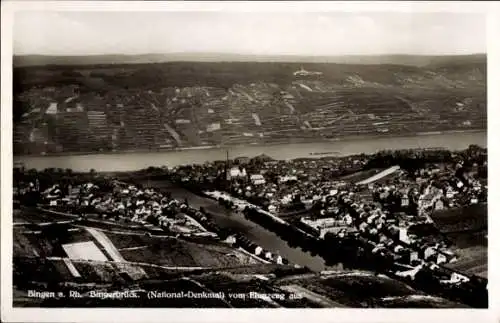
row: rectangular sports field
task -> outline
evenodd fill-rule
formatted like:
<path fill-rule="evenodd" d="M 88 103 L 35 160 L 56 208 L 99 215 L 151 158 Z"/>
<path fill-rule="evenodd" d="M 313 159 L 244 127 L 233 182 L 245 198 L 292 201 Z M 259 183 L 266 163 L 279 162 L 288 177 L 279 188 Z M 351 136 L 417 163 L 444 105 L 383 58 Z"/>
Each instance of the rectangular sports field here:
<path fill-rule="evenodd" d="M 94 260 L 95 261 L 105 261 L 109 260 L 106 257 L 92 241 L 85 242 L 81 242 L 61 245 L 67 254 L 70 259 Z"/>

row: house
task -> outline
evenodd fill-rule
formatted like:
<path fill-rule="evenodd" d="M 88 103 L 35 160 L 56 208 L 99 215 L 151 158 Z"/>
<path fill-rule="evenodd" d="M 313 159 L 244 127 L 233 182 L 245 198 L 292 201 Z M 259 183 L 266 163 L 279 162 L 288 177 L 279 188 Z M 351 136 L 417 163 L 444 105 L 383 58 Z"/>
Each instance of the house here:
<path fill-rule="evenodd" d="M 368 228 L 368 224 L 366 222 L 362 222 L 359 227 L 360 231 L 364 231 L 363 232 L 367 230 Z"/>
<path fill-rule="evenodd" d="M 262 174 L 252 174 L 250 177 L 250 179 L 253 185 L 261 185 L 266 183 L 266 181 Z"/>
<path fill-rule="evenodd" d="M 238 167 L 232 167 L 229 172 L 229 176 L 232 178 L 234 178 L 238 177 L 243 178 L 247 176 L 246 170 L 244 169 L 245 168 L 241 169 Z"/>
<path fill-rule="evenodd" d="M 408 235 L 408 231 L 407 228 L 400 228 L 399 231 L 399 240 L 402 242 L 409 244 L 411 243 L 411 241 Z"/>
<path fill-rule="evenodd" d="M 48 114 L 57 114 L 58 110 L 58 106 L 57 102 L 51 102 L 45 113 Z"/>
<path fill-rule="evenodd" d="M 447 258 L 444 254 L 440 253 L 439 253 L 437 257 L 436 263 L 438 264 L 445 263 L 447 262 Z"/>
<path fill-rule="evenodd" d="M 419 259 L 418 252 L 416 251 L 412 251 L 410 254 L 410 263 L 417 261 L 419 261 Z"/>
<path fill-rule="evenodd" d="M 338 195 L 336 194 L 340 191 L 338 190 L 330 190 L 330 194 L 329 192 L 330 196 Z"/>
<path fill-rule="evenodd" d="M 282 183 L 288 182 L 291 181 L 296 181 L 298 180 L 297 176 L 293 175 L 294 176 L 290 176 L 286 175 L 288 176 L 280 176 L 279 178 L 279 182 Z"/>
<path fill-rule="evenodd" d="M 397 253 L 399 253 L 404 250 L 403 246 L 399 245 L 396 245 L 394 248 L 394 252 Z"/>
<path fill-rule="evenodd" d="M 463 275 L 453 272 L 449 280 L 441 280 L 441 283 L 448 284 L 457 284 L 463 282 L 468 282 L 469 280 L 469 278 Z"/>
<path fill-rule="evenodd" d="M 437 252 L 435 248 L 433 247 L 427 247 L 424 252 L 424 259 L 426 260 L 431 257 L 435 255 Z"/>
<path fill-rule="evenodd" d="M 437 210 L 443 210 L 444 208 L 444 204 L 442 200 L 440 199 L 436 201 L 434 205 L 434 209 Z"/>
<path fill-rule="evenodd" d="M 301 67 L 301 69 L 293 73 L 294 76 L 301 76 L 318 75 L 322 75 L 322 72 L 308 71 Z"/>
<path fill-rule="evenodd" d="M 221 127 L 220 123 L 216 122 L 218 123 L 214 123 L 207 125 L 206 131 L 209 132 L 213 132 L 221 129 Z"/>
<path fill-rule="evenodd" d="M 416 275 L 423 267 L 423 265 L 418 265 L 412 269 L 404 271 L 400 271 L 396 272 L 396 275 L 402 277 L 406 278 L 410 278 L 413 280 L 414 280 Z"/>
<path fill-rule="evenodd" d="M 274 213 L 277 211 L 277 207 L 276 206 L 271 204 L 268 208 L 269 212 Z"/>
<path fill-rule="evenodd" d="M 409 199 L 407 194 L 406 194 L 402 196 L 401 201 L 401 206 L 408 206 L 409 204 Z"/>

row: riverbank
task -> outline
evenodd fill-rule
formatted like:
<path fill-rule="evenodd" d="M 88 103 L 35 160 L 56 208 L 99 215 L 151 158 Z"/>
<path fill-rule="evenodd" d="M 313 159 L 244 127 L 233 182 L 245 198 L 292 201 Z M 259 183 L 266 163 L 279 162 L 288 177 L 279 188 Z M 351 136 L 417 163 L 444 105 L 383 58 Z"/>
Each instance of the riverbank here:
<path fill-rule="evenodd" d="M 149 183 L 153 188 L 170 192 L 175 199 L 182 200 L 187 199 L 190 207 L 193 207 L 197 209 L 202 208 L 210 215 L 210 219 L 218 226 L 223 229 L 227 229 L 246 237 L 251 241 L 265 249 L 278 254 L 291 263 L 306 267 L 315 272 L 320 272 L 326 270 L 338 270 L 340 265 L 334 264 L 329 266 L 325 264 L 324 258 L 314 255 L 292 246 L 275 233 L 243 216 L 232 210 L 227 209 L 218 203 L 217 200 L 202 193 L 193 191 L 167 181 L 150 181 Z"/>
<path fill-rule="evenodd" d="M 350 135 L 334 138 L 316 138 L 312 139 L 306 138 L 297 138 L 285 141 L 281 140 L 264 141 L 246 144 L 232 144 L 210 145 L 179 147 L 158 147 L 154 149 L 133 149 L 106 151 L 88 152 L 58 152 L 42 154 L 30 154 L 14 155 L 14 158 L 31 157 L 47 157 L 76 156 L 117 154 L 150 153 L 164 153 L 179 152 L 193 150 L 231 149 L 245 147 L 252 145 L 262 145 L 271 146 L 291 144 L 306 144 L 323 143 L 371 139 L 394 138 L 405 138 L 415 136 L 430 136 L 452 134 L 475 133 L 487 132 L 487 129 L 467 129 L 465 130 L 452 130 L 425 132 L 395 133 L 389 134 L 380 133 L 367 135 L 362 134 L 358 135 Z"/>
<path fill-rule="evenodd" d="M 162 184 L 166 191 L 170 191 L 175 199 L 180 201 L 184 200 L 188 209 L 198 210 L 208 219 L 219 224 L 225 222 L 234 234 L 235 247 L 243 247 L 248 251 L 258 253 L 257 248 L 261 247 L 265 251 L 265 258 L 269 253 L 276 262 L 279 256 L 289 260 L 293 264 L 299 264 L 312 270 L 318 272 L 329 269 L 330 265 L 340 264 L 348 270 L 352 268 L 363 269 L 385 274 L 389 277 L 414 285 L 418 289 L 424 290 L 430 286 L 432 293 L 454 298 L 453 293 L 462 294 L 463 302 L 478 307 L 483 307 L 481 301 L 485 299 L 480 291 L 474 291 L 477 287 L 474 282 L 471 286 L 474 292 L 472 296 L 467 290 L 470 286 L 444 286 L 444 291 L 440 280 L 436 280 L 435 273 L 424 268 L 419 276 L 409 277 L 405 272 L 413 268 L 393 262 L 379 254 L 370 253 L 372 248 L 366 238 L 351 236 L 330 236 L 323 239 L 305 234 L 293 225 L 276 219 L 267 212 L 251 207 L 242 214 L 231 209 L 224 203 L 220 203 L 217 196 L 212 196 L 212 199 L 195 195 L 204 189 L 194 184 L 192 195 L 187 194 L 186 190 L 175 186 L 184 184 L 162 180 L 151 182 L 145 174 L 146 178 L 136 178 L 136 180 L 146 181 L 153 186 L 161 186 L 155 184 Z M 400 270 L 406 274 L 402 277 L 396 277 Z M 247 244 L 248 240 L 257 242 Z M 275 250 L 278 257 L 273 257 Z M 316 257 L 320 261 L 316 264 Z M 271 246 L 267 248 L 264 243 Z M 445 272 L 445 277 L 449 274 Z"/>
<path fill-rule="evenodd" d="M 192 149 L 164 152 L 105 153 L 101 154 L 46 156 L 14 156 L 14 164 L 23 164 L 26 169 L 34 168 L 40 170 L 48 168 L 70 168 L 75 172 L 87 172 L 92 169 L 98 172 L 121 172 L 134 171 L 152 166 L 160 167 L 164 166 L 171 167 L 188 164 L 201 164 L 218 160 L 225 160 L 228 152 L 231 158 L 246 156 L 251 158 L 263 154 L 278 160 L 288 160 L 298 158 L 316 158 L 322 155 L 311 156 L 311 153 L 318 153 L 336 151 L 338 157 L 365 153 L 369 154 L 384 150 L 416 149 L 442 147 L 451 150 L 458 150 L 465 149 L 472 144 L 485 147 L 487 143 L 487 135 L 485 131 L 477 132 L 449 133 L 437 135 L 425 135 L 405 137 L 384 137 L 347 140 L 310 143 L 294 143 L 267 145 L 256 145 L 236 146 L 229 148 Z"/>
<path fill-rule="evenodd" d="M 337 262 L 348 268 L 369 270 L 378 273 L 382 273 L 393 279 L 401 281 L 410 285 L 419 290 L 452 300 L 461 302 L 474 307 L 482 308 L 487 307 L 488 298 L 486 290 L 482 288 L 485 281 L 468 273 L 434 264 L 421 269 L 422 273 L 419 277 L 406 276 L 407 269 L 414 270 L 414 267 L 408 267 L 395 263 L 391 263 L 385 256 L 369 252 L 372 247 L 365 239 L 353 236 L 347 236 L 343 238 L 333 237 L 326 239 L 311 236 L 292 225 L 281 220 L 277 221 L 276 217 L 271 214 L 256 207 L 250 207 L 245 213 L 245 217 L 276 234 L 288 243 L 300 248 L 305 252 L 317 255 L 324 259 L 326 264 Z M 461 275 L 468 278 L 471 282 L 463 286 L 459 285 L 444 286 L 435 278 L 439 275 Z M 219 194 L 218 196 L 228 199 L 235 199 L 229 195 Z M 212 194 L 211 198 L 217 198 Z"/>

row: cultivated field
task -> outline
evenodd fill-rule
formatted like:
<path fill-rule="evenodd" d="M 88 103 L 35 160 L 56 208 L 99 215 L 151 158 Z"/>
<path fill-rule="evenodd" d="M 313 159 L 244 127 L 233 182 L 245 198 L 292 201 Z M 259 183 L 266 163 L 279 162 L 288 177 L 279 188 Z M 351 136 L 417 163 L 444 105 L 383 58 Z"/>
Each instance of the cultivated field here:
<path fill-rule="evenodd" d="M 343 272 L 328 274 L 321 277 L 305 278 L 307 279 L 285 280 L 286 284 L 292 283 L 303 287 L 313 292 L 336 301 L 344 306 L 351 307 L 457 307 L 457 304 L 437 297 L 430 297 L 421 292 L 415 290 L 409 286 L 401 282 L 390 279 L 388 277 L 376 275 L 372 273 L 360 272 Z"/>
<path fill-rule="evenodd" d="M 14 221 L 18 222 L 13 231 L 14 284 L 51 281 L 57 284 L 67 282 L 108 283 L 149 278 L 150 279 L 168 276 L 173 273 L 208 268 L 215 268 L 257 266 L 252 270 L 256 271 L 261 263 L 254 258 L 235 249 L 215 241 L 206 241 L 192 242 L 172 237 L 148 236 L 144 233 L 117 230 L 111 226 L 104 230 L 73 223 L 50 223 L 45 220 L 41 225 L 36 223 L 20 222 L 18 217 L 32 220 L 33 216 L 24 210 L 16 214 Z"/>
<path fill-rule="evenodd" d="M 481 276 L 487 279 L 488 273 L 487 267 L 488 261 L 488 242 L 486 236 L 488 232 L 487 221 L 487 216 L 488 212 L 486 203 L 457 209 L 453 209 L 436 212 L 431 216 L 441 232 L 445 234 L 447 238 L 451 240 L 455 246 L 454 250 L 457 254 L 458 258 L 457 262 L 447 265 L 449 267 L 463 272 L 468 274 Z"/>

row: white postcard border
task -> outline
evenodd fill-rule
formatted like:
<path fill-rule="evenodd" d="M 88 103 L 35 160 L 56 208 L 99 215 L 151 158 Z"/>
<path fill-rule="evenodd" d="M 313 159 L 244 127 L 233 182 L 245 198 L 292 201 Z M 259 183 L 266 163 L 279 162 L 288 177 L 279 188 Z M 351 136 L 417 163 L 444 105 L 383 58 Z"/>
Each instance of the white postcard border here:
<path fill-rule="evenodd" d="M 488 310 L 439 309 L 425 310 L 387 309 L 327 309 L 323 310 L 303 309 L 271 310 L 217 309 L 54 309 L 12 308 L 12 130 L 12 32 L 14 12 L 21 10 L 98 11 L 201 11 L 303 12 L 340 11 L 391 12 L 474 12 L 488 14 L 488 108 L 489 200 L 489 229 L 494 232 L 499 229 L 500 203 L 500 190 L 494 179 L 500 179 L 500 170 L 494 165 L 500 165 L 500 146 L 497 142 L 500 128 L 500 73 L 500 47 L 498 41 L 500 37 L 500 28 L 499 3 L 491 2 L 467 2 L 461 1 L 439 2 L 358 1 L 328 2 L 267 2 L 263 1 L 251 2 L 222 2 L 204 1 L 188 2 L 94 1 L 82 2 L 60 1 L 2 1 L 1 24 L 2 47 L 1 58 L 2 69 L 1 126 L 1 243 L 1 320 L 7 322 L 96 322 L 105 321 L 128 322 L 246 322 L 271 320 L 275 322 L 303 322 L 307 320 L 350 322 L 481 322 L 496 322 L 500 320 L 498 266 L 499 237 L 494 234 L 489 234 L 489 291 L 490 305 Z"/>

